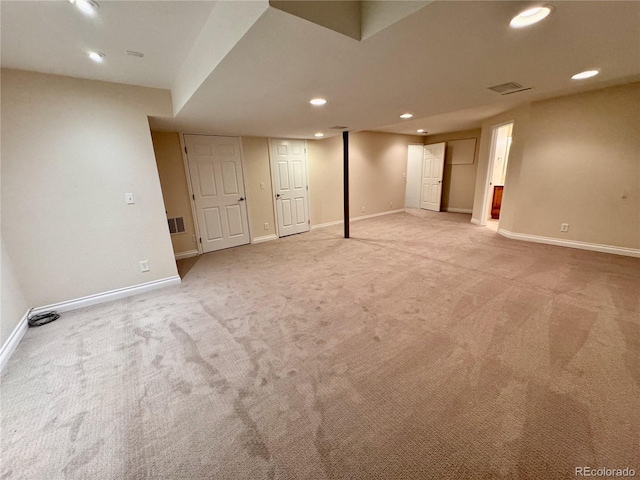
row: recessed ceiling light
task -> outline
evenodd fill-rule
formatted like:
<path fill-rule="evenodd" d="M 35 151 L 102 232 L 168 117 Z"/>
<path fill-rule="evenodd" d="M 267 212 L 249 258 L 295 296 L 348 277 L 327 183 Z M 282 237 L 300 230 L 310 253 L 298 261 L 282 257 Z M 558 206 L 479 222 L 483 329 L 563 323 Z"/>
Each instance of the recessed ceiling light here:
<path fill-rule="evenodd" d="M 399 118 L 408 119 L 413 117 L 413 114 L 409 113 L 405 113 L 399 116 L 401 117 Z"/>
<path fill-rule="evenodd" d="M 309 103 L 316 106 L 320 106 L 326 104 L 327 102 L 327 100 L 322 98 L 315 98 L 311 100 L 310 101 Z"/>
<path fill-rule="evenodd" d="M 419 129 L 418 128 L 417 133 L 423 133 L 426 131 L 423 129 Z"/>
<path fill-rule="evenodd" d="M 536 7 L 528 9 L 520 13 L 511 19 L 510 26 L 513 28 L 520 28 L 529 26 L 534 24 L 542 20 L 548 16 L 551 12 L 551 8 L 545 6 L 541 7 Z"/>
<path fill-rule="evenodd" d="M 595 69 L 591 70 L 589 70 L 581 72 L 570 77 L 574 80 L 578 80 L 587 79 L 595 76 L 599 74 L 599 70 Z"/>
<path fill-rule="evenodd" d="M 324 134 L 320 132 L 316 133 L 313 135 L 318 138 L 324 137 Z"/>
<path fill-rule="evenodd" d="M 84 13 L 88 15 L 93 15 L 99 7 L 99 5 L 96 1 L 92 0 L 68 0 L 73 4 L 80 10 Z"/>
<path fill-rule="evenodd" d="M 101 63 L 103 60 L 105 56 L 106 55 L 100 52 L 90 52 L 88 55 L 90 59 L 94 61 L 94 62 Z"/>

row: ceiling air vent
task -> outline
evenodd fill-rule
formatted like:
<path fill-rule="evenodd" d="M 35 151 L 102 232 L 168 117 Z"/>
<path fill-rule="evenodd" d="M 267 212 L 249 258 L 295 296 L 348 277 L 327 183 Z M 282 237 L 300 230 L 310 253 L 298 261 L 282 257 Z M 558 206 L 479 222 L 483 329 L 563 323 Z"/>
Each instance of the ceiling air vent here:
<path fill-rule="evenodd" d="M 335 130 L 345 130 L 349 127 L 343 126 L 333 126 L 331 127 L 330 128 L 330 129 Z"/>
<path fill-rule="evenodd" d="M 504 84 L 488 87 L 488 89 L 493 91 L 502 95 L 507 95 L 523 91 L 530 90 L 532 87 L 525 87 L 515 82 L 509 82 Z"/>

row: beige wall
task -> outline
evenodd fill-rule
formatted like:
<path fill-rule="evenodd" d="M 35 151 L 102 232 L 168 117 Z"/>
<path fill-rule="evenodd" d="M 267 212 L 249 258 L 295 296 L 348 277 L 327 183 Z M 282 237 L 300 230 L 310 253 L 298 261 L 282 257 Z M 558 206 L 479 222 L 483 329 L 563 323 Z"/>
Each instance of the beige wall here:
<path fill-rule="evenodd" d="M 253 239 L 275 234 L 272 185 L 270 172 L 269 149 L 269 142 L 267 138 L 261 137 L 243 137 L 242 142 L 248 212 L 251 235 Z M 268 229 L 264 228 L 264 223 L 268 223 Z M 265 186 L 261 190 L 261 184 Z"/>
<path fill-rule="evenodd" d="M 169 91 L 13 70 L 2 70 L 1 112 L 2 132 L 2 236 L 18 280 L 31 306 L 41 306 L 175 276 L 177 272 L 170 241 L 147 115 L 171 115 L 171 100 Z M 141 273 L 139 265 L 140 260 L 149 260 L 151 272 Z M 135 193 L 136 205 L 125 205 L 126 192 Z"/>
<path fill-rule="evenodd" d="M 500 222 L 500 227 L 512 232 L 598 244 L 634 248 L 640 248 L 640 114 L 640 83 L 633 83 L 534 103 L 493 118 L 483 124 L 482 141 L 474 207 L 474 218 L 480 218 L 481 193 L 484 187 L 490 144 L 491 126 L 511 119 L 515 121 Z M 570 223 L 569 232 L 560 233 L 560 223 Z"/>
<path fill-rule="evenodd" d="M 350 217 L 356 217 L 400 209 L 404 208 L 405 188 L 406 181 L 404 175 L 406 171 L 408 152 L 408 144 L 413 143 L 423 143 L 423 137 L 374 132 L 358 132 L 350 135 L 349 151 L 350 165 Z M 361 212 L 364 205 L 365 213 Z"/>
<path fill-rule="evenodd" d="M 171 235 L 173 250 L 175 254 L 197 250 L 197 244 L 193 239 L 195 235 L 195 231 L 185 172 L 179 135 L 177 132 L 152 132 L 153 145 L 164 202 L 165 209 L 169 218 L 178 217 L 183 217 L 185 224 L 185 233 Z"/>
<path fill-rule="evenodd" d="M 404 208 L 405 182 L 403 175 L 406 171 L 407 151 L 409 143 L 423 143 L 423 137 L 371 132 L 358 132 L 350 134 L 351 217 L 380 213 Z M 343 211 L 342 198 L 342 162 L 343 152 L 341 136 L 307 142 L 310 216 L 312 226 L 342 220 Z M 271 182 L 268 139 L 263 137 L 242 137 L 245 184 L 247 196 L 249 223 L 252 239 L 275 234 L 272 186 Z M 176 163 L 180 150 L 178 134 L 164 134 L 162 146 L 163 155 L 173 153 Z M 189 203 L 186 187 L 181 189 L 183 197 Z M 154 134 L 157 155 L 160 146 Z M 365 214 L 361 212 L 361 206 L 365 206 Z M 270 226 L 264 230 L 265 222 Z M 266 188 L 259 188 L 262 182 Z"/>
<path fill-rule="evenodd" d="M 187 231 L 185 235 L 171 235 L 175 253 L 198 249 L 197 245 L 191 241 L 195 232 L 180 142 L 179 132 L 153 132 L 152 134 L 165 205 L 170 217 L 184 214 Z M 247 201 L 249 226 L 252 239 L 275 234 L 272 187 L 270 174 L 269 151 L 269 140 L 263 137 L 242 137 L 244 179 Z M 263 228 L 266 222 L 269 229 Z M 260 187 L 264 183 L 264 190 Z"/>
<path fill-rule="evenodd" d="M 350 218 L 385 212 L 404 208 L 406 167 L 409 144 L 423 143 L 423 137 L 375 132 L 357 132 L 349 134 L 350 179 Z M 311 224 L 315 225 L 342 220 L 343 216 L 342 195 L 342 165 L 343 149 L 341 136 L 327 139 L 310 141 L 308 151 L 309 165 Z M 365 208 L 364 214 L 361 207 Z"/>
<path fill-rule="evenodd" d="M 466 210 L 471 211 L 473 208 L 476 177 L 480 147 L 481 129 L 477 129 L 434 135 L 425 136 L 424 143 L 429 144 L 472 138 L 476 138 L 476 146 L 474 154 L 473 164 L 451 164 L 447 154 L 443 183 L 442 204 L 442 210 L 453 209 Z"/>
<path fill-rule="evenodd" d="M 24 315 L 30 308 L 14 270 L 12 261 L 4 245 L 4 241 L 0 238 L 1 249 L 0 262 L 1 271 L 0 280 L 0 345 L 4 346 L 7 340 Z"/>
<path fill-rule="evenodd" d="M 311 225 L 318 225 L 338 221 L 343 218 L 343 144 L 341 135 L 321 140 L 312 140 L 307 142 L 308 173 L 309 181 L 309 200 Z"/>

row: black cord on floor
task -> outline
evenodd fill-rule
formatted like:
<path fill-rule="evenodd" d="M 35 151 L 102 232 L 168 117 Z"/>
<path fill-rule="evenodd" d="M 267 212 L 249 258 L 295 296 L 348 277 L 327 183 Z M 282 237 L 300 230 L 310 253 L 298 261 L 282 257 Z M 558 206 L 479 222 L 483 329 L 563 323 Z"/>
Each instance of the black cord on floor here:
<path fill-rule="evenodd" d="M 44 313 L 31 316 L 30 314 L 28 317 L 28 323 L 30 327 L 36 327 L 48 324 L 60 318 L 60 315 L 54 311 L 44 312 Z"/>

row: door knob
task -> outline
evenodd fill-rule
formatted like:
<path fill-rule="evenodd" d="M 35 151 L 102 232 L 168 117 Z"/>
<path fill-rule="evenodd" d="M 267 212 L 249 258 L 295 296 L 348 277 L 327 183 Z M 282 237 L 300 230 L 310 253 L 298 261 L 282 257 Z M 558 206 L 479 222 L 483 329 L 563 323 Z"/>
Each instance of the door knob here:
<path fill-rule="evenodd" d="M 246 198 L 242 197 L 238 200 L 240 201 L 244 201 L 245 199 Z"/>
<path fill-rule="evenodd" d="M 276 193 L 276 198 L 280 198 L 281 196 L 282 195 L 278 193 L 277 195 Z"/>

